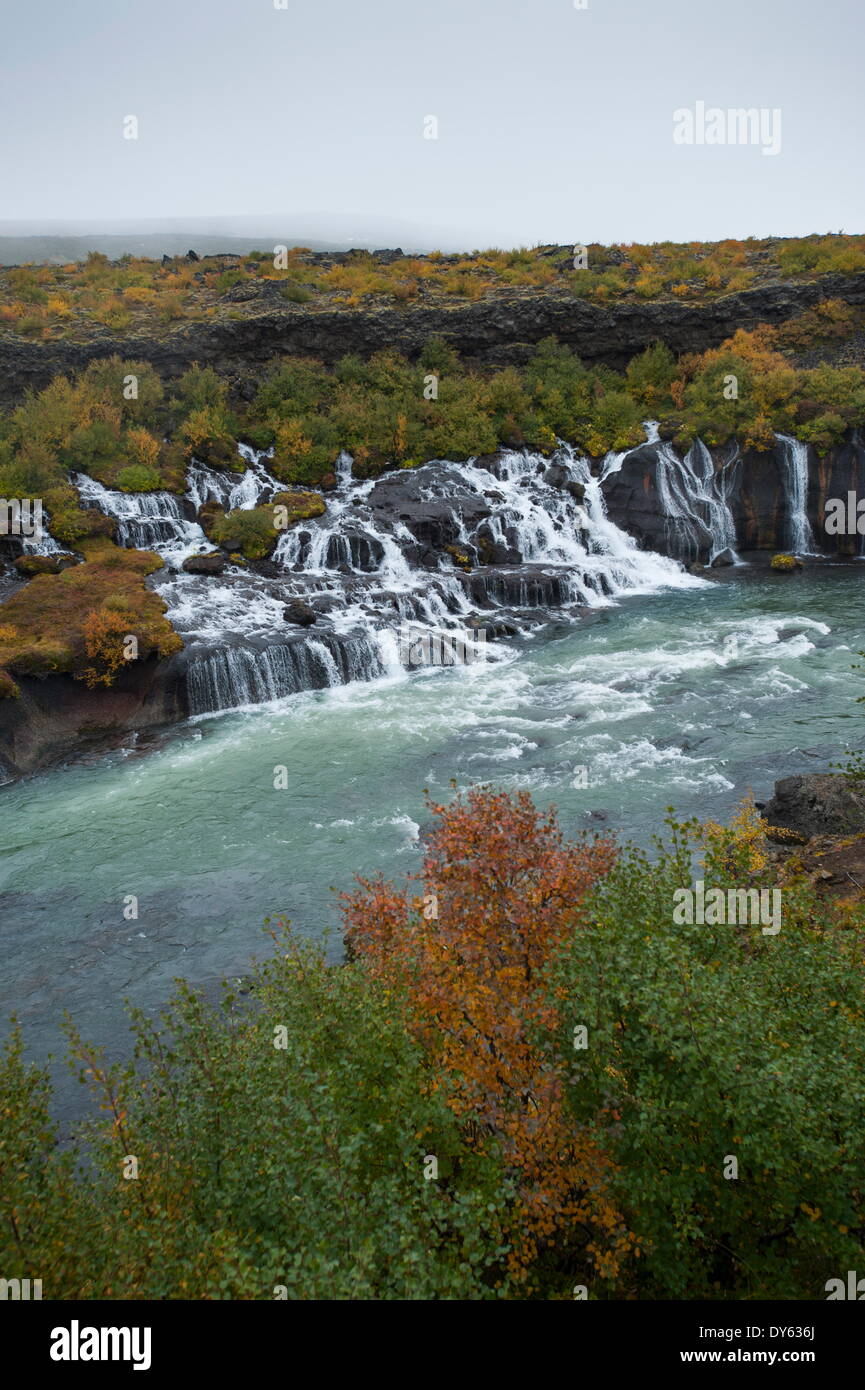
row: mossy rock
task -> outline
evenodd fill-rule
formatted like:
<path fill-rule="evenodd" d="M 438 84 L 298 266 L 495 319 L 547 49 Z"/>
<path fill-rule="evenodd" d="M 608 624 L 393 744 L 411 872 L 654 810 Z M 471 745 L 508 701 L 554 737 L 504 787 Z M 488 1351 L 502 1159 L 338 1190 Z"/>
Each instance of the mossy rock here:
<path fill-rule="evenodd" d="M 287 527 L 301 520 L 310 520 L 325 514 L 327 509 L 325 501 L 320 493 L 306 490 L 288 490 L 276 494 L 273 499 L 272 507 L 284 507 L 288 514 Z"/>
<path fill-rule="evenodd" d="M 773 571 L 783 573 L 790 573 L 803 568 L 802 562 L 796 556 L 781 553 L 773 556 L 770 567 Z"/>
<path fill-rule="evenodd" d="M 45 490 L 44 505 L 47 516 L 47 523 L 51 534 L 60 544 L 73 545 L 89 537 L 113 537 L 116 527 L 116 520 L 96 508 L 83 508 L 77 491 L 72 485 L 65 484 Z"/>
<path fill-rule="evenodd" d="M 226 515 L 224 510 L 216 500 L 209 500 L 202 505 L 198 512 L 197 519 L 208 538 L 213 539 L 212 532 L 216 520 Z"/>
<path fill-rule="evenodd" d="M 75 646 L 71 643 L 60 642 L 55 639 L 47 638 L 31 642 L 8 661 L 9 668 L 17 675 L 39 677 L 51 674 L 71 672 L 77 663 Z"/>
<path fill-rule="evenodd" d="M 183 571 L 194 574 L 205 575 L 222 575 L 226 562 L 225 554 L 221 551 L 215 551 L 209 553 L 194 555 L 187 557 L 182 564 Z"/>
<path fill-rule="evenodd" d="M 243 460 L 239 457 L 235 441 L 227 438 L 217 438 L 186 447 L 185 456 L 187 460 L 194 458 L 207 466 L 220 471 L 231 469 L 242 471 L 245 466 Z"/>
<path fill-rule="evenodd" d="M 457 566 L 465 570 L 470 570 L 472 567 L 472 561 L 470 557 L 466 552 L 455 545 L 449 545 L 445 547 L 445 552 L 450 555 Z"/>
<path fill-rule="evenodd" d="M 209 539 L 229 553 L 241 553 L 246 560 L 256 561 L 265 559 L 272 553 L 282 533 L 299 521 L 312 519 L 326 512 L 326 505 L 321 494 L 303 490 L 286 490 L 276 495 L 273 502 L 255 508 L 226 512 L 214 503 L 207 504 L 199 511 L 199 521 Z"/>
<path fill-rule="evenodd" d="M 81 541 L 80 549 L 85 561 L 57 573 L 37 574 L 0 607 L 0 666 L 11 674 L 41 676 L 62 672 L 90 680 L 88 673 L 95 670 L 101 684 L 112 684 L 113 674 L 102 671 L 98 640 L 94 638 L 94 621 L 108 613 L 121 613 L 127 630 L 136 635 L 141 659 L 153 654 L 163 659 L 182 648 L 182 642 L 165 617 L 165 602 L 145 585 L 146 577 L 163 566 L 162 558 L 154 553 L 120 548 L 101 535 Z"/>
<path fill-rule="evenodd" d="M 78 558 L 70 554 L 53 555 L 24 555 L 17 558 L 14 562 L 15 567 L 22 576 L 31 578 L 37 575 L 50 574 L 57 574 L 79 563 Z"/>

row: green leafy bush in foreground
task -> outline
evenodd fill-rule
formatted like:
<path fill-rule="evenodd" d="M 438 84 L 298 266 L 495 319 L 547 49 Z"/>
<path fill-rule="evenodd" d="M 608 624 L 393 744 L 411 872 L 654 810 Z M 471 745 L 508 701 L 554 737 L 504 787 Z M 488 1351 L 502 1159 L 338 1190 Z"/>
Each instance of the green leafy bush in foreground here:
<path fill-rule="evenodd" d="M 20 1038 L 13 1038 L 0 1071 L 0 1108 L 5 1113 L 0 1152 L 0 1265 L 6 1277 L 42 1278 L 44 1298 L 115 1298 L 272 1299 L 281 1285 L 289 1299 L 495 1298 L 501 1260 L 499 1220 L 508 1192 L 494 1163 L 468 1154 L 443 1098 L 423 1096 L 422 1058 L 403 1029 L 396 1001 L 373 990 L 355 967 L 328 968 L 318 951 L 286 939 L 273 959 L 253 971 L 248 1000 L 227 994 L 217 1007 L 182 986 L 157 1026 L 135 1013 L 136 1060 L 124 1069 L 109 1068 L 75 1038 L 77 1061 L 107 1110 L 108 1122 L 91 1127 L 93 1166 L 75 1175 L 76 1156 L 58 1151 L 47 1111 L 46 1075 L 22 1064 Z M 439 1181 L 424 1178 L 426 1154 L 438 1156 Z M 124 1178 L 127 1156 L 138 1158 L 138 1178 Z"/>
<path fill-rule="evenodd" d="M 596 1122 L 619 1172 L 611 1188 L 643 1246 L 634 1270 L 634 1291 L 639 1298 L 825 1298 L 824 1283 L 862 1265 L 865 1240 L 865 980 L 862 973 L 865 930 L 861 908 L 835 922 L 809 886 L 792 878 L 780 886 L 781 924 L 778 934 L 764 934 L 760 925 L 675 925 L 671 913 L 674 892 L 702 876 L 707 887 L 779 887 L 777 873 L 755 846 L 724 834 L 711 835 L 703 869 L 692 870 L 698 827 L 671 823 L 672 841 L 651 864 L 641 852 L 628 849 L 596 893 L 589 922 L 575 934 L 557 973 L 557 982 L 570 1003 L 560 1058 L 571 1074 L 570 1099 L 576 1120 Z M 588 1047 L 575 1051 L 572 1028 L 587 1025 Z"/>

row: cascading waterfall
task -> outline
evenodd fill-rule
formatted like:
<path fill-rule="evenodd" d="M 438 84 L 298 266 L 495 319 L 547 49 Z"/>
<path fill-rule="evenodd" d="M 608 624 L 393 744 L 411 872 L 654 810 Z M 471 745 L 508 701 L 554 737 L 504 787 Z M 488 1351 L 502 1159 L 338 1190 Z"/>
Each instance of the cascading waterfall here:
<path fill-rule="evenodd" d="M 794 554 L 805 555 L 816 553 L 815 541 L 807 513 L 808 475 L 808 446 L 792 437 L 777 433 L 775 437 L 780 446 L 779 453 L 785 485 L 787 509 L 785 546 Z"/>
<path fill-rule="evenodd" d="M 228 510 L 250 508 L 271 498 L 280 487 L 265 466 L 267 455 L 242 446 L 243 476 L 191 463 L 185 499 L 168 493 L 126 494 L 112 491 L 82 474 L 74 479 L 84 501 L 117 518 L 120 543 L 158 550 L 168 563 L 151 581 L 166 602 L 169 617 L 187 644 L 187 686 L 192 713 L 205 714 L 356 681 L 407 676 L 404 634 L 457 636 L 479 631 L 514 632 L 546 620 L 549 611 L 609 604 L 627 594 L 703 584 L 678 561 L 644 549 L 609 517 L 602 485 L 621 471 L 633 450 L 609 453 L 596 474 L 589 459 L 565 443 L 549 458 L 526 451 L 504 451 L 482 463 L 439 461 L 355 484 L 351 456 L 342 452 L 334 467 L 338 485 L 326 496 L 326 513 L 282 533 L 266 567 L 231 568 L 220 577 L 187 574 L 179 569 L 185 555 L 212 548 L 197 522 L 190 519 L 205 502 L 215 501 Z M 697 440 L 682 461 L 649 420 L 644 428 L 656 459 L 657 490 L 673 548 L 684 557 L 735 550 L 735 528 L 728 500 L 740 461 L 737 452 L 718 470 L 703 443 Z M 804 515 L 803 447 L 789 440 L 791 513 L 800 529 Z M 300 630 L 283 612 L 293 598 L 312 608 L 313 625 Z M 513 652 L 493 639 L 484 644 L 487 660 L 511 660 Z"/>
<path fill-rule="evenodd" d="M 306 691 L 323 689 L 356 681 L 369 681 L 385 674 L 386 668 L 379 645 L 371 634 L 359 634 L 348 640 L 340 640 L 329 634 L 317 639 L 308 638 L 256 648 L 225 646 L 189 662 L 187 686 L 191 714 L 198 715 L 263 703 Z"/>
<path fill-rule="evenodd" d="M 711 537 L 710 561 L 727 549 L 735 555 L 737 541 L 735 524 L 728 500 L 728 490 L 733 486 L 740 457 L 737 449 L 731 458 L 716 471 L 710 452 L 700 439 L 696 439 L 684 459 L 685 468 L 689 470 L 696 483 L 693 496 L 693 503 L 704 508 L 704 513 Z"/>
<path fill-rule="evenodd" d="M 72 474 L 72 480 L 85 504 L 96 507 L 117 521 L 116 539 L 121 546 L 154 551 L 175 567 L 189 555 L 213 549 L 199 524 L 184 516 L 181 499 L 170 492 L 126 493 L 109 489 L 86 474 Z"/>
<path fill-rule="evenodd" d="M 520 626 L 552 609 L 609 604 L 618 595 L 701 584 L 675 561 L 642 549 L 608 518 L 600 481 L 592 475 L 588 460 L 564 444 L 550 460 L 538 454 L 511 451 L 499 454 L 491 468 L 438 460 L 405 474 L 351 485 L 346 467 L 321 519 L 299 524 L 281 536 L 271 559 L 282 579 L 238 575 L 233 586 L 182 575 L 158 585 L 176 625 L 193 643 L 187 681 L 192 712 L 204 713 L 281 698 L 305 689 L 406 674 L 407 652 L 435 651 L 444 665 L 454 649 L 469 659 L 509 660 L 508 650 L 491 641 L 481 651 L 465 625 L 468 616 L 486 611 L 516 618 Z M 285 641 L 275 605 L 294 596 L 311 603 L 318 617 L 314 628 Z M 472 553 L 477 563 L 465 571 L 441 545 L 435 567 L 417 564 L 430 516 L 455 551 Z M 511 559 L 503 565 L 481 563 L 484 539 L 502 547 Z M 207 497 L 207 479 L 194 478 L 195 495 Z M 195 615 L 204 601 L 208 602 L 206 630 Z M 392 488 L 407 488 L 412 500 L 392 498 Z M 200 599 L 190 603 L 191 585 L 203 586 Z M 213 630 L 225 613 L 223 641 Z M 475 631 L 488 620 L 474 617 Z"/>

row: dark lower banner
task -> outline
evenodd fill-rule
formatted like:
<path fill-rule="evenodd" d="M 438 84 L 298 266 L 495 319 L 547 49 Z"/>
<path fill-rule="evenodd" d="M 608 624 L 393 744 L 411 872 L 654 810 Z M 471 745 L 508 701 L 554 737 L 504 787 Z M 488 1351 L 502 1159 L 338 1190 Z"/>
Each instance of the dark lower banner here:
<path fill-rule="evenodd" d="M 74 1376 L 91 1379 L 104 1371 L 164 1377 L 165 1373 L 252 1371 L 281 1366 L 287 1376 L 300 1348 L 328 1363 L 343 1350 L 354 1363 L 366 1349 L 371 1358 L 392 1363 L 404 1359 L 403 1336 L 409 1329 L 410 1308 L 400 1305 L 398 1326 L 388 1322 L 385 1305 L 364 1308 L 363 1324 L 354 1322 L 358 1309 L 352 1304 L 183 1302 L 69 1303 L 19 1299 L 0 1303 L 6 1369 L 14 1361 L 22 1374 L 32 1372 L 58 1380 Z M 565 1333 L 571 1346 L 575 1373 L 601 1365 L 612 1371 L 746 1366 L 811 1368 L 825 1378 L 857 1361 L 865 1315 L 837 1304 L 861 1299 L 855 1287 L 852 1298 L 837 1296 L 826 1302 L 671 1303 L 573 1301 L 573 1306 L 552 1306 L 543 1319 L 544 1335 Z M 486 1330 L 476 1356 L 487 1370 L 505 1355 L 512 1379 L 518 1374 L 510 1359 L 518 1352 L 510 1319 L 499 1350 L 488 1334 L 506 1308 L 487 1308 L 493 1322 L 487 1325 L 485 1312 L 474 1309 L 470 1326 L 456 1310 L 439 1309 L 431 1316 L 418 1309 L 419 1323 L 412 1328 L 427 1379 L 433 1362 L 440 1359 L 443 1372 L 467 1361 L 465 1336 Z M 533 1342 L 518 1342 L 529 1358 L 544 1357 L 544 1343 L 535 1341 L 537 1306 L 524 1325 Z M 340 1328 L 347 1324 L 363 1337 L 340 1342 Z M 380 1316 L 386 1341 L 370 1339 Z M 459 1350 L 446 1334 L 451 1329 L 462 1332 Z M 321 1339 L 314 1314 L 316 1306 L 322 1312 Z"/>

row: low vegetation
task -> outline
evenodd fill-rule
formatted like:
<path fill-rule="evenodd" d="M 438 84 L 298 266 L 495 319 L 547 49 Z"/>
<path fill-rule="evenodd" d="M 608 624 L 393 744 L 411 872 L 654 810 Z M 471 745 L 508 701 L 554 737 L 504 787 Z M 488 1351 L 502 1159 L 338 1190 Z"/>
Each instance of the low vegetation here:
<path fill-rule="evenodd" d="M 663 299 L 704 302 L 781 278 L 810 278 L 829 273 L 852 274 L 865 270 L 865 237 L 836 234 L 784 239 L 774 238 L 683 243 L 587 245 L 584 268 L 575 268 L 575 246 L 477 250 L 469 254 L 381 255 L 364 251 L 333 255 L 311 252 L 302 247 L 255 252 L 247 256 L 174 257 L 165 263 L 127 255 L 114 263 L 95 251 L 83 262 L 60 266 L 35 264 L 0 268 L 0 331 L 37 340 L 87 335 L 97 326 L 117 333 L 163 330 L 175 323 L 272 310 L 280 304 L 307 306 L 309 311 L 380 303 L 400 307 L 440 301 L 444 306 L 476 301 L 496 292 L 548 292 L 555 289 L 602 305 Z"/>
<path fill-rule="evenodd" d="M 54 574 L 39 574 L 3 604 L 0 631 L 0 668 L 13 675 L 34 677 L 66 672 L 92 686 L 112 684 L 126 658 L 122 646 L 130 635 L 137 640 L 136 660 L 152 656 L 167 657 L 183 645 L 164 615 L 165 603 L 145 587 L 143 578 L 162 566 L 162 558 L 149 552 L 121 549 L 104 537 L 79 543 L 85 562 Z"/>

